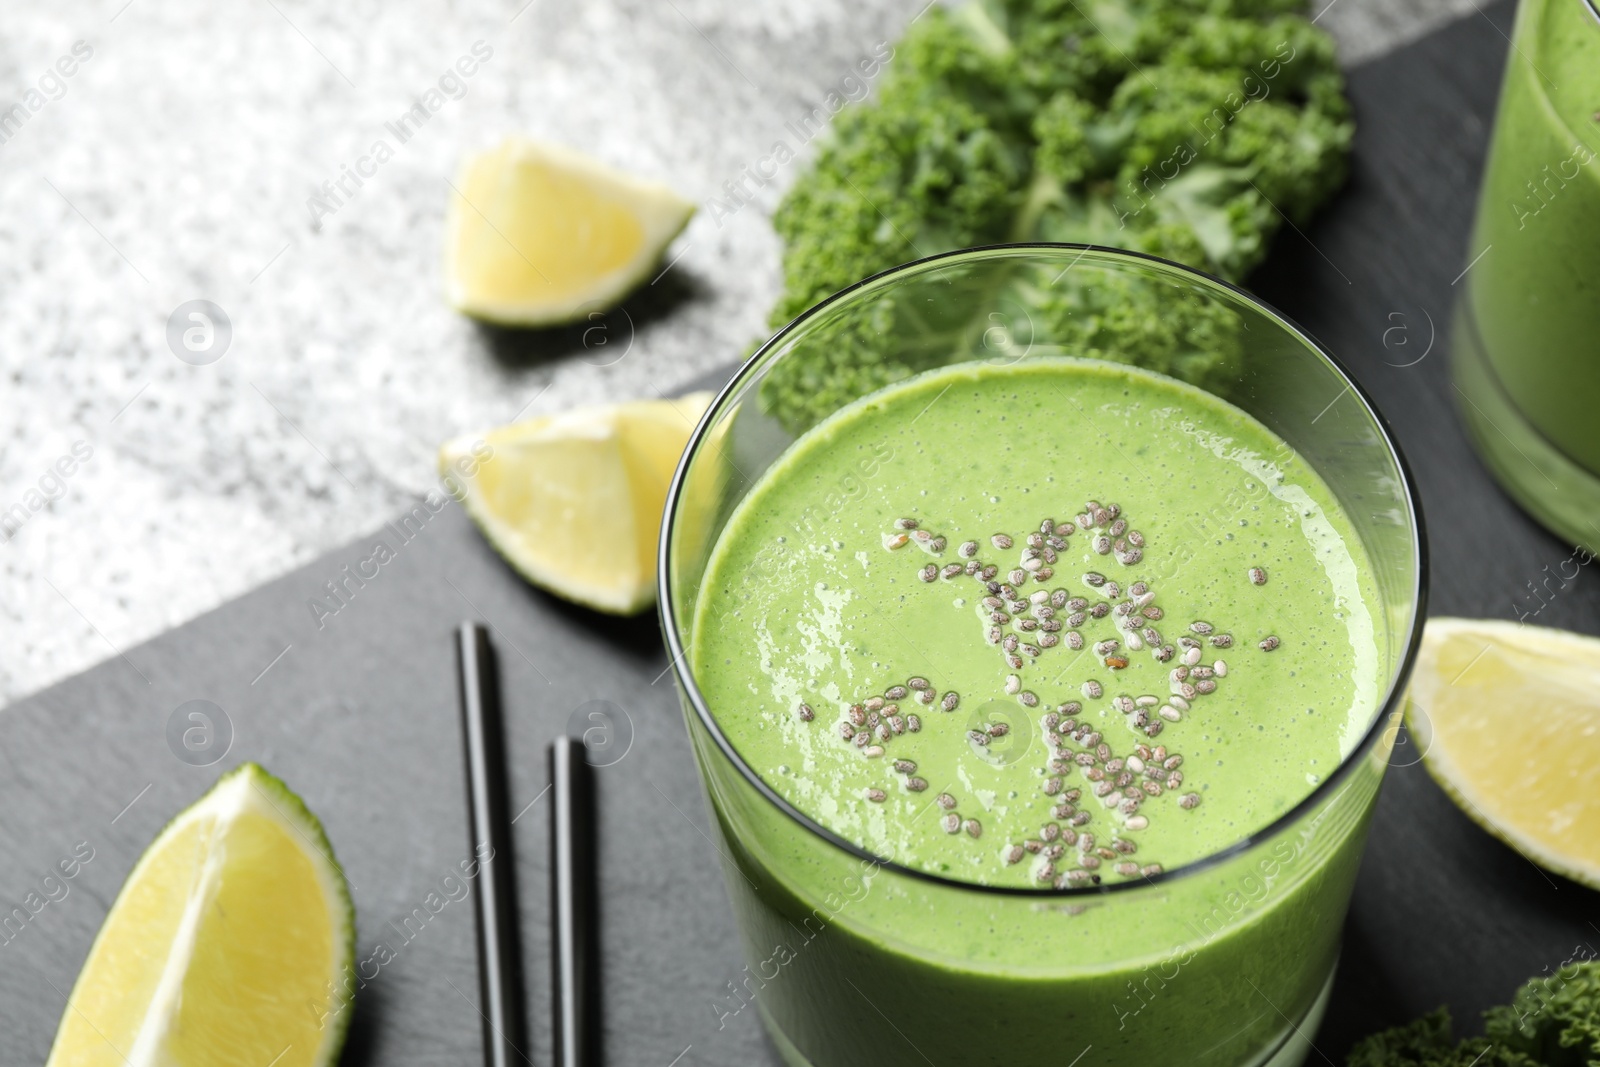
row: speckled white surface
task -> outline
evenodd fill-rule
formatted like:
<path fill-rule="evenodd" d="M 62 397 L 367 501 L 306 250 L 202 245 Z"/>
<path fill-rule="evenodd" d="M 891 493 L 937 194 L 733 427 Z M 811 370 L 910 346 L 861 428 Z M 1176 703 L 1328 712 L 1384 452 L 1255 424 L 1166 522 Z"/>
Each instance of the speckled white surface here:
<path fill-rule="evenodd" d="M 777 245 L 765 218 L 791 168 L 750 207 L 720 220 L 703 211 L 671 252 L 677 261 L 629 322 L 613 316 L 588 341 L 538 350 L 482 331 L 444 306 L 438 264 L 448 185 L 460 157 L 514 130 L 567 143 L 705 202 L 786 134 L 880 40 L 893 38 L 926 0 L 589 0 L 585 3 L 422 0 L 311 5 L 303 0 L 101 0 L 69 5 L 6 3 L 0 36 L 0 112 L 22 101 L 26 118 L 0 149 L 0 513 L 25 517 L 0 554 L 0 703 L 31 692 L 203 611 L 379 524 L 431 484 L 437 442 L 527 412 L 660 393 L 738 356 L 760 331 L 777 286 Z M 1333 0 L 1320 17 L 1356 63 L 1473 7 L 1472 0 Z M 232 345 L 218 362 L 195 367 L 168 350 L 166 320 L 181 302 L 212 299 L 232 320 Z M 385 128 L 481 40 L 493 54 L 405 144 Z M 307 199 L 383 139 L 395 153 L 355 193 L 314 224 Z M 68 79 L 48 73 L 80 40 L 93 50 Z M 92 454 L 66 477 L 49 473 L 75 444 Z M 25 98 L 44 79 L 36 113 Z"/>

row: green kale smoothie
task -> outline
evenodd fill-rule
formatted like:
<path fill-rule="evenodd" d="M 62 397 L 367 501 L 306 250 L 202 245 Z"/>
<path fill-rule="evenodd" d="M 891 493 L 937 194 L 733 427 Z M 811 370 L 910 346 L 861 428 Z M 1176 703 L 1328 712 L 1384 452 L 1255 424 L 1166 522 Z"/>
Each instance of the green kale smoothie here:
<path fill-rule="evenodd" d="M 1034 358 L 1009 367 L 973 363 L 931 372 L 852 404 L 799 439 L 762 477 L 726 523 L 703 577 L 689 649 L 694 677 L 729 743 L 772 790 L 845 842 L 956 885 L 919 882 L 821 845 L 775 809 L 707 779 L 736 877 L 730 878 L 762 989 L 748 988 L 793 1063 L 1068 1063 L 1089 1045 L 1084 1063 L 1236 1063 L 1274 1042 L 1306 1013 L 1329 974 L 1377 773 L 1357 777 L 1298 833 L 1201 874 L 1133 890 L 1149 898 L 1007 896 L 975 888 L 1064 889 L 1143 882 L 1222 851 L 1280 818 L 1338 769 L 1369 728 L 1382 688 L 1372 570 L 1348 519 L 1327 487 L 1286 444 L 1246 414 L 1195 388 L 1146 371 L 1083 360 Z"/>
<path fill-rule="evenodd" d="M 1560 452 L 1593 474 L 1600 475 L 1600 434 L 1594 433 L 1594 412 L 1600 400 L 1600 189 L 1600 23 L 1586 0 L 1523 0 L 1517 13 L 1516 46 L 1510 51 L 1466 275 L 1469 314 L 1476 332 L 1462 343 L 1491 370 L 1494 382 L 1522 418 Z M 1531 491 L 1541 491 L 1548 483 L 1530 468 L 1517 473 Z"/>

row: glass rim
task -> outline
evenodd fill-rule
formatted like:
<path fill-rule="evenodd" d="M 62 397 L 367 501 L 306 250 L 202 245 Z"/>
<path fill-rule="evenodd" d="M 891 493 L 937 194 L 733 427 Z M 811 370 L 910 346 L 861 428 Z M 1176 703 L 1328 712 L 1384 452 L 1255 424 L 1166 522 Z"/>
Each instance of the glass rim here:
<path fill-rule="evenodd" d="M 1397 711 L 1419 650 L 1427 613 L 1429 558 L 1419 494 L 1414 477 L 1388 423 L 1365 390 L 1329 350 L 1285 314 L 1240 287 L 1202 271 L 1147 253 L 1092 244 L 1021 241 L 974 246 L 923 257 L 877 272 L 834 293 L 799 314 L 758 347 L 717 394 L 689 437 L 667 493 L 657 564 L 658 610 L 675 679 L 720 752 L 768 803 L 812 835 L 852 857 L 914 879 L 965 892 L 1040 899 L 1115 895 L 1173 882 L 1219 867 L 1289 830 L 1332 794 L 1365 758 Z M 920 273 L 934 263 L 1027 253 L 1076 253 L 1078 261 L 1094 253 L 1112 259 L 1152 264 L 1227 292 L 1271 318 L 1330 366 L 1372 419 L 1397 470 L 1407 507 L 1415 566 L 1412 591 L 1413 609 L 1404 652 L 1363 736 L 1334 771 L 1301 800 L 1266 825 L 1219 850 L 1162 873 L 1114 883 L 1074 887 L 982 885 L 940 875 L 883 857 L 827 828 L 775 791 L 742 757 L 711 712 L 686 662 L 687 652 L 677 628 L 669 571 L 677 508 L 687 470 L 726 401 L 763 368 L 766 355 L 817 316 L 865 288 L 904 274 Z"/>

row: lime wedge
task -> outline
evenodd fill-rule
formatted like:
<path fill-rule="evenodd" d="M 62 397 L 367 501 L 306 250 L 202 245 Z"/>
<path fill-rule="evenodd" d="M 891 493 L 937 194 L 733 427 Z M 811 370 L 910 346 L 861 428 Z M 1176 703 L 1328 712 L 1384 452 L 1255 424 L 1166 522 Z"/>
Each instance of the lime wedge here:
<path fill-rule="evenodd" d="M 547 326 L 570 322 L 615 304 L 649 274 L 693 214 L 694 206 L 663 185 L 634 178 L 569 149 L 512 136 L 496 148 L 466 160 L 450 195 L 447 225 L 446 274 L 450 301 L 463 313 L 505 326 Z"/>
<path fill-rule="evenodd" d="M 219 1064 L 271 1064 L 275 1067 L 321 1067 L 336 1061 L 348 1026 L 355 915 L 346 884 L 318 820 L 282 782 L 251 762 L 223 776 L 208 793 L 170 822 L 134 866 L 91 949 L 62 1018 L 46 1067 L 213 1067 Z"/>
<path fill-rule="evenodd" d="M 1470 818 L 1539 865 L 1595 888 L 1600 888 L 1600 700 L 1600 640 L 1564 631 L 1497 621 L 1434 617 L 1427 622 L 1421 651 L 1408 694 L 1407 721 L 1431 774 Z"/>
<path fill-rule="evenodd" d="M 656 553 L 666 493 L 688 438 L 713 396 L 701 391 L 677 399 L 632 402 L 535 418 L 446 443 L 440 450 L 440 471 L 458 480 L 460 500 L 490 542 L 524 578 L 562 597 L 602 612 L 624 615 L 640 612 L 654 602 Z"/>

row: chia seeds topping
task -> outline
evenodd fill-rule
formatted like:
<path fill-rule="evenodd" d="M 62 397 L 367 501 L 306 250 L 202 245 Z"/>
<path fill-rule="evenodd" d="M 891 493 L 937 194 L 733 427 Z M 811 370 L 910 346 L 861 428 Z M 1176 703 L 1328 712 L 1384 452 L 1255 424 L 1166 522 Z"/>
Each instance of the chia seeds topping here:
<path fill-rule="evenodd" d="M 1100 883 L 1102 861 L 1119 878 L 1133 878 L 1161 872 L 1160 864 L 1134 864 L 1135 842 L 1119 835 L 1097 846 L 1093 826 L 1107 827 L 1107 834 L 1142 831 L 1171 804 L 1192 811 L 1200 802 L 1199 792 L 1183 792 L 1182 756 L 1148 744 L 1170 724 L 1182 735 L 1195 703 L 1216 692 L 1230 668 L 1220 659 L 1206 666 L 1203 646 L 1228 649 L 1235 639 L 1201 618 L 1187 623 L 1187 633 L 1168 644 L 1154 625 L 1167 615 L 1149 578 L 1130 574 L 1126 587 L 1096 570 L 1081 574 L 1085 595 L 1047 586 L 1056 565 L 1070 566 L 1071 535 L 1079 529 L 1090 533 L 1076 551 L 1113 556 L 1124 568 L 1140 565 L 1148 542 L 1114 504 L 1089 500 L 1071 522 L 1044 518 L 1018 536 L 996 531 L 987 541 L 1003 558 L 979 559 L 985 550 L 980 539 L 962 539 L 955 551 L 963 562 L 923 563 L 916 575 L 923 583 L 974 581 L 972 602 L 985 644 L 994 646 L 1007 667 L 1000 688 L 1025 708 L 1037 708 L 1065 678 L 1047 663 L 1036 679 L 1026 673 L 1058 647 L 1075 653 L 1090 648 L 1105 670 L 1119 673 L 1133 669 L 1133 654 L 1147 650 L 1157 665 L 1170 664 L 1168 695 L 1118 693 L 1108 704 L 1132 735 L 1121 749 L 1093 728 L 1102 713 L 1077 700 L 1064 701 L 1038 719 L 1045 742 L 1040 788 L 1053 821 L 1042 824 L 1034 837 L 1005 845 L 999 856 L 1008 867 L 1035 853 L 1043 863 L 1030 873 L 1041 883 L 1061 887 Z M 889 744 L 924 727 L 918 714 L 900 715 L 898 702 L 912 699 L 953 713 L 963 699 L 955 690 L 937 691 L 926 677 L 916 676 L 845 704 L 837 727 L 842 742 L 860 748 L 863 758 L 882 758 Z M 883 537 L 884 548 L 896 552 L 911 542 L 937 556 L 949 545 L 948 539 L 913 518 L 899 518 Z M 965 739 L 988 760 L 1018 752 L 990 744 L 1013 731 L 1001 712 L 1001 721 L 968 722 Z M 955 796 L 943 791 L 935 799 L 944 833 L 980 838 L 981 822 L 958 813 Z M 891 763 L 907 792 L 919 793 L 929 788 L 914 759 L 894 758 Z M 1084 701 L 1098 702 L 1108 695 L 1099 679 L 1078 677 Z M 1076 869 L 1059 873 L 1056 864 L 1066 847 L 1076 847 Z M 870 803 L 885 803 L 887 789 L 865 784 L 861 793 Z M 811 703 L 797 702 L 794 714 L 803 723 L 816 719 Z M 1256 587 L 1266 583 L 1266 570 L 1252 566 L 1248 577 Z M 1280 639 L 1272 634 L 1257 643 L 1264 652 L 1278 648 Z M 1101 802 L 1078 807 L 1085 789 Z"/>

